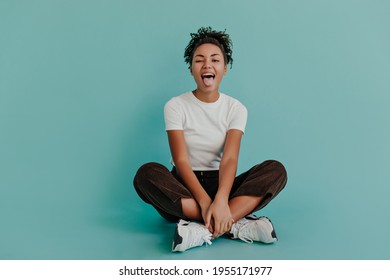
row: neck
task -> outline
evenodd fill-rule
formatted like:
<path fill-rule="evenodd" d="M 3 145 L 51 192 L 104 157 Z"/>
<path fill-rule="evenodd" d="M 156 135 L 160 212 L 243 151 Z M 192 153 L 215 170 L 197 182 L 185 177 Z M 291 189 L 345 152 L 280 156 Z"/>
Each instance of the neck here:
<path fill-rule="evenodd" d="M 220 91 L 207 92 L 203 92 L 198 89 L 192 91 L 196 98 L 197 98 L 203 102 L 210 103 L 216 102 L 219 98 L 220 93 L 218 92 Z"/>

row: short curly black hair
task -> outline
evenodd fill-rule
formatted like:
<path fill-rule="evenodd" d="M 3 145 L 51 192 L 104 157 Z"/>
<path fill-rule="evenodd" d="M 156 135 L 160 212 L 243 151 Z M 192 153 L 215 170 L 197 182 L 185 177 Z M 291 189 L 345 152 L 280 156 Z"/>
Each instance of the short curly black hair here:
<path fill-rule="evenodd" d="M 219 47 L 223 53 L 225 65 L 230 64 L 230 69 L 233 63 L 232 52 L 232 42 L 229 35 L 226 33 L 226 29 L 223 31 L 216 31 L 209 27 L 201 27 L 197 33 L 191 33 L 191 39 L 185 50 L 184 54 L 185 62 L 189 64 L 189 68 L 191 67 L 192 63 L 193 56 L 196 50 L 200 45 L 208 43 L 213 44 Z"/>

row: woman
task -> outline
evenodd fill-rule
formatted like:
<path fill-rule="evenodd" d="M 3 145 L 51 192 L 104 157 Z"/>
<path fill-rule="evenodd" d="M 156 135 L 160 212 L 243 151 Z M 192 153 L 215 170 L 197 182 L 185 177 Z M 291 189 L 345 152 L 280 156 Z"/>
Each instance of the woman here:
<path fill-rule="evenodd" d="M 228 34 L 203 27 L 191 35 L 191 40 L 185 50 L 185 59 L 197 86 L 195 90 L 173 98 L 166 103 L 164 110 L 165 123 L 172 157 L 171 162 L 173 166 L 171 171 L 161 164 L 155 163 L 148 163 L 140 167 L 134 179 L 134 185 L 137 192 L 144 201 L 152 205 L 165 218 L 171 221 L 179 221 L 176 227 L 172 251 L 183 251 L 206 243 L 211 244 L 211 239 L 227 233 L 233 238 L 238 238 L 250 243 L 254 241 L 269 243 L 275 242 L 277 239 L 273 225 L 267 217 L 258 218 L 250 214 L 264 207 L 284 188 L 287 178 L 284 166 L 277 161 L 269 160 L 255 166 L 246 172 L 236 177 L 241 138 L 244 133 L 247 119 L 247 110 L 238 100 L 219 92 L 220 83 L 227 72 L 228 64 L 232 65 L 232 43 Z"/>

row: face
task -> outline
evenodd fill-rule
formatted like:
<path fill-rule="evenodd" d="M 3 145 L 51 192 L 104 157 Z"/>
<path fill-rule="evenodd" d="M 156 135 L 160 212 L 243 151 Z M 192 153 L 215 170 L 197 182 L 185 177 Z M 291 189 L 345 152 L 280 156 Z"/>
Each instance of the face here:
<path fill-rule="evenodd" d="M 195 51 L 193 57 L 192 64 L 190 70 L 192 74 L 197 85 L 197 90 L 198 90 L 204 93 L 211 93 L 218 92 L 219 86 L 221 82 L 223 77 L 227 71 L 227 66 L 225 63 L 223 54 L 220 48 L 216 45 L 207 43 L 199 46 Z"/>

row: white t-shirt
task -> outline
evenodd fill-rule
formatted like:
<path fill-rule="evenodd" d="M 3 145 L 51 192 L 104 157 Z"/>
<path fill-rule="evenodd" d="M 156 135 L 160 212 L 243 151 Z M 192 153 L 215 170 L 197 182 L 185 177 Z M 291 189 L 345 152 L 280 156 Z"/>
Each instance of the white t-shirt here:
<path fill-rule="evenodd" d="M 170 100 L 165 104 L 164 111 L 166 130 L 183 130 L 191 165 L 193 170 L 218 170 L 221 159 L 227 131 L 230 129 L 236 129 L 241 130 L 244 134 L 247 118 L 247 109 L 237 100 L 220 92 L 218 101 L 211 103 L 203 102 L 196 98 L 192 92 L 187 92 Z M 170 162 L 174 165 L 172 158 Z"/>

